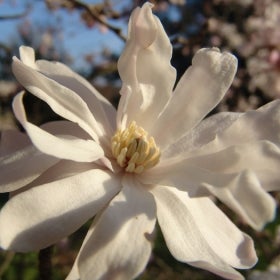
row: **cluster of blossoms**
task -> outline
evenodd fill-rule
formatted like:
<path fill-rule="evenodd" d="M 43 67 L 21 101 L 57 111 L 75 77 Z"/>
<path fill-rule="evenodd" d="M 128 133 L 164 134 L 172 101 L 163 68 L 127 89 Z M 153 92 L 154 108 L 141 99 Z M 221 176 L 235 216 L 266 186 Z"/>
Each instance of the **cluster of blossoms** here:
<path fill-rule="evenodd" d="M 250 77 L 249 86 L 252 93 L 258 88 L 271 98 L 279 98 L 280 94 L 280 83 L 279 79 L 280 69 L 280 31 L 278 27 L 280 23 L 280 4 L 278 0 L 255 0 L 257 1 L 222 0 L 226 5 L 235 4 L 240 5 L 244 15 L 246 15 L 246 6 L 250 7 L 252 12 L 244 18 L 242 22 L 228 22 L 215 17 L 210 18 L 208 22 L 210 31 L 215 33 L 226 40 L 229 48 L 237 52 L 246 59 L 246 66 Z M 221 39 L 214 37 L 213 43 Z M 242 16 L 241 11 L 238 17 Z"/>
<path fill-rule="evenodd" d="M 67 279 L 133 279 L 145 269 L 152 251 L 151 237 L 157 220 L 168 248 L 176 259 L 196 267 L 202 268 L 228 279 L 244 279 L 234 268 L 244 269 L 252 267 L 257 260 L 252 239 L 238 229 L 216 205 L 211 198 L 216 197 L 227 205 L 255 229 L 260 230 L 266 223 L 274 218 L 275 200 L 266 192 L 280 188 L 279 166 L 280 158 L 280 101 L 274 101 L 257 110 L 244 113 L 220 113 L 204 119 L 207 114 L 219 103 L 230 86 L 236 72 L 237 59 L 229 53 L 222 53 L 216 48 L 199 50 L 195 55 L 191 67 L 186 71 L 173 91 L 176 74 L 170 63 L 172 48 L 160 22 L 152 13 L 151 4 L 147 3 L 141 8 L 135 9 L 130 18 L 128 39 L 125 49 L 118 62 L 118 68 L 122 83 L 120 103 L 117 110 L 85 80 L 61 63 L 35 59 L 34 50 L 28 47 L 20 47 L 20 59 L 14 57 L 12 67 L 15 76 L 26 90 L 44 101 L 65 120 L 50 122 L 38 127 L 28 121 L 22 100 L 25 93 L 21 92 L 14 98 L 13 109 L 16 117 L 28 135 L 12 131 L 3 132 L 1 140 L 0 177 L 1 192 L 10 192 L 10 199 L 0 211 L 0 245 L 3 249 L 23 252 L 43 249 L 75 231 L 91 218 L 95 217 Z"/>

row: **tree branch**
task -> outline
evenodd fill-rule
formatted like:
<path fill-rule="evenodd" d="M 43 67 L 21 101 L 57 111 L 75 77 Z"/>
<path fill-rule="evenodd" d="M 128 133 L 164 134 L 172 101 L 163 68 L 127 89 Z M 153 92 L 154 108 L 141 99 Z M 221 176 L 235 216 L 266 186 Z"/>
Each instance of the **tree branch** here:
<path fill-rule="evenodd" d="M 112 25 L 105 20 L 101 18 L 99 14 L 87 4 L 79 0 L 69 0 L 75 7 L 84 9 L 84 10 L 88 12 L 92 18 L 101 24 L 105 26 L 118 36 L 121 40 L 126 41 L 126 37 L 122 34 L 122 30 Z"/>
<path fill-rule="evenodd" d="M 18 19 L 23 17 L 27 15 L 28 14 L 28 10 L 27 10 L 24 12 L 19 14 L 9 15 L 2 15 L 0 16 L 0 20 L 9 20 Z"/>

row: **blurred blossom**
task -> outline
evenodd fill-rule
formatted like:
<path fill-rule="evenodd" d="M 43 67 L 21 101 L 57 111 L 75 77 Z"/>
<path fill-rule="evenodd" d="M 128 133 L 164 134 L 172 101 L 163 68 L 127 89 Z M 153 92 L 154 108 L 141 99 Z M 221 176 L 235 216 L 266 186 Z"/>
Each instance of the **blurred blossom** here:
<path fill-rule="evenodd" d="M 0 98 L 7 98 L 14 94 L 15 94 L 18 89 L 18 87 L 17 83 L 13 81 L 9 81 L 1 80 L 0 83 Z"/>
<path fill-rule="evenodd" d="M 233 51 L 238 54 L 241 59 L 245 61 L 245 66 L 250 78 L 248 86 L 251 93 L 261 90 L 268 98 L 279 98 L 280 94 L 280 83 L 279 79 L 280 71 L 280 29 L 278 28 L 280 24 L 280 2 L 277 0 L 258 0 L 249 2 L 245 1 L 228 1 L 216 1 L 215 3 L 221 5 L 230 16 L 226 17 L 210 16 L 208 20 L 208 30 L 213 34 L 210 38 L 210 43 L 216 46 L 221 46 L 225 45 L 226 48 Z M 225 2 L 228 6 L 228 10 L 221 4 Z M 247 79 L 244 83 L 248 83 Z"/>
<path fill-rule="evenodd" d="M 253 271 L 248 278 L 248 280 L 279 280 L 280 278 L 280 255 L 274 262 L 272 265 L 270 265 L 266 271 Z"/>
<path fill-rule="evenodd" d="M 279 170 L 280 156 L 280 101 L 274 101 L 256 110 L 243 113 L 220 113 L 204 119 L 222 99 L 232 83 L 237 67 L 237 59 L 232 55 L 215 48 L 197 50 L 192 63 L 173 90 L 176 78 L 176 71 L 170 64 L 172 49 L 170 42 L 159 20 L 152 13 L 151 4 L 147 3 L 141 8 L 135 9 L 130 18 L 127 44 L 118 62 L 118 69 L 122 82 L 120 103 L 117 110 L 83 78 L 61 63 L 35 59 L 34 50 L 28 47 L 20 47 L 20 59 L 14 57 L 12 66 L 14 75 L 26 90 L 44 101 L 65 120 L 47 123 L 39 127 L 28 121 L 22 100 L 25 93 L 21 92 L 14 98 L 13 107 L 15 115 L 28 135 L 13 131 L 4 132 L 1 139 L 0 182 L 1 192 L 10 192 L 10 199 L 0 211 L 0 244 L 3 249 L 23 252 L 42 249 L 61 240 L 75 231 L 91 218 L 95 216 L 67 280 L 84 279 L 134 279 L 145 269 L 151 254 L 154 228 L 157 220 L 171 254 L 178 260 L 209 271 L 227 279 L 243 279 L 242 275 L 233 268 L 246 269 L 252 267 L 257 260 L 252 239 L 236 227 L 214 203 L 210 197 L 216 197 L 234 211 L 247 223 L 257 230 L 261 230 L 265 224 L 274 219 L 276 203 L 267 191 L 280 190 Z"/>

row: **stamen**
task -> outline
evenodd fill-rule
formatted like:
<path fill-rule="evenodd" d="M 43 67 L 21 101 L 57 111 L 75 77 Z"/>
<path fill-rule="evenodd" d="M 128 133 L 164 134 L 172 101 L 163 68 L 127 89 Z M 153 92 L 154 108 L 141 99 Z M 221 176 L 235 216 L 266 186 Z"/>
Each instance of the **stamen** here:
<path fill-rule="evenodd" d="M 160 156 L 160 150 L 156 145 L 153 137 L 148 137 L 148 133 L 141 127 L 137 126 L 134 120 L 126 129 L 122 131 L 118 130 L 115 134 L 112 139 L 112 153 L 115 158 L 120 166 L 124 168 L 126 172 L 135 173 L 139 174 L 145 170 L 154 166 L 159 162 Z"/>

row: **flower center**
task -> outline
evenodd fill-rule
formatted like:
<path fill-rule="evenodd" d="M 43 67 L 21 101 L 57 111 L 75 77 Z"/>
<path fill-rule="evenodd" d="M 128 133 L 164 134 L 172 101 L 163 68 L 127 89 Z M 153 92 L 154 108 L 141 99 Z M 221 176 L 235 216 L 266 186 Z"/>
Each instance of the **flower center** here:
<path fill-rule="evenodd" d="M 135 120 L 124 130 L 118 130 L 112 138 L 112 142 L 111 144 L 113 156 L 115 157 L 119 165 L 125 169 L 125 171 L 133 173 L 141 173 L 145 170 L 150 168 L 154 166 L 159 162 L 160 156 L 160 150 L 156 145 L 153 137 L 149 137 L 147 132 L 143 128 L 136 125 Z"/>

